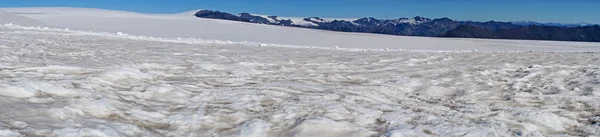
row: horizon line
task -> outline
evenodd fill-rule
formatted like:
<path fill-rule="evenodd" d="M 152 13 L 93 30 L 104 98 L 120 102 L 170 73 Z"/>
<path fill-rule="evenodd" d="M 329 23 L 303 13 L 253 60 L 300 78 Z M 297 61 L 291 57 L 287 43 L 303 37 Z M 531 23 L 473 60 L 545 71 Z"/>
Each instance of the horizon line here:
<path fill-rule="evenodd" d="M 422 17 L 430 19 L 439 19 L 446 18 L 450 19 L 454 21 L 461 21 L 484 22 L 506 22 L 510 23 L 517 22 L 531 22 L 545 24 L 561 24 L 566 25 L 585 24 L 589 24 L 589 26 L 600 25 L 600 23 L 580 22 L 546 22 L 531 20 L 458 20 L 448 16 L 438 17 L 427 17 L 418 15 L 413 17 L 407 17 L 385 18 L 378 18 L 373 16 L 367 17 L 332 17 L 310 16 L 290 16 L 268 15 L 266 16 L 273 16 L 293 18 L 305 18 L 316 17 L 328 19 L 355 19 L 355 20 L 363 18 L 367 18 L 384 19 L 388 20 L 393 19 L 409 18 Z M 235 14 L 231 12 L 227 11 L 200 8 L 178 12 L 172 13 L 167 13 L 163 12 L 161 13 L 155 12 L 151 12 L 135 11 L 123 9 L 112 9 L 108 8 L 90 7 L 84 7 L 86 6 L 79 7 L 57 6 L 50 6 L 46 7 L 40 6 L 22 6 L 18 7 L 0 7 L 0 9 L 11 8 L 63 8 L 86 9 L 94 9 L 114 11 L 119 11 L 136 13 L 149 14 L 153 14 L 157 15 L 162 14 L 179 14 L 188 12 L 206 10 L 223 12 L 228 13 L 234 15 L 243 13 L 247 13 L 255 15 L 267 15 L 262 13 L 242 12 Z M 343 20 L 346 21 L 354 21 L 352 20 Z"/>

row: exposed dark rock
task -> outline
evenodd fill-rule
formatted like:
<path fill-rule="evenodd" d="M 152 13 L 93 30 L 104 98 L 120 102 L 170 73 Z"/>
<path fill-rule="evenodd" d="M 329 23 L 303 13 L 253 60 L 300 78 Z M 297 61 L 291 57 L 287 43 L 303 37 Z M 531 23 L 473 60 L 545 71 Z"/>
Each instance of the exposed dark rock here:
<path fill-rule="evenodd" d="M 233 15 L 228 13 L 217 11 L 205 10 L 201 10 L 195 14 L 196 17 L 205 18 L 219 19 L 237 21 L 250 22 L 250 20 L 241 18 L 241 17 Z"/>
<path fill-rule="evenodd" d="M 259 16 L 255 16 L 248 13 L 240 13 L 239 16 L 241 18 L 248 20 L 253 23 L 266 24 L 271 24 L 271 22 L 267 19 Z"/>

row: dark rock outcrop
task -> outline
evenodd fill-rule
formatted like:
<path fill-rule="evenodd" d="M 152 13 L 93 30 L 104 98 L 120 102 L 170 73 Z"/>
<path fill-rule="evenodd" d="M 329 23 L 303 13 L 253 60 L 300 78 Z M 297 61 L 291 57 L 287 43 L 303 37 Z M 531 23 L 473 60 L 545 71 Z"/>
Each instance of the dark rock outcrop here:
<path fill-rule="evenodd" d="M 201 10 L 194 15 L 197 17 L 206 18 L 219 19 L 237 21 L 250 22 L 250 20 L 249 19 L 245 19 L 238 16 L 233 15 L 228 13 L 217 11 L 205 10 Z"/>

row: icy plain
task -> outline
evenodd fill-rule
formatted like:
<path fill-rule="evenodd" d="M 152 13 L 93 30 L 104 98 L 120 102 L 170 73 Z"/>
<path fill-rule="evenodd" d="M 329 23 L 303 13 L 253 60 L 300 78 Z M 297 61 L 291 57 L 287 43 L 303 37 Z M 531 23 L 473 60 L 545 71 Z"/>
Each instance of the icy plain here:
<path fill-rule="evenodd" d="M 240 42 L 133 36 L 121 33 L 107 33 L 20 26 L 12 24 L 0 25 L 0 136 L 102 136 L 106 137 L 127 136 L 159 136 L 280 137 L 340 137 L 463 136 L 592 136 L 600 134 L 600 54 L 593 52 L 458 51 L 351 51 L 333 48 L 292 48 L 287 46 Z M 528 49 L 578 51 L 581 47 L 565 45 L 554 49 L 532 46 Z M 587 51 L 598 51 L 600 47 L 584 46 Z M 506 41 L 523 45 L 529 45 L 520 41 Z M 561 42 L 543 42 L 561 46 Z M 463 40 L 475 42 L 487 40 Z M 511 46 L 499 46 L 507 50 Z"/>

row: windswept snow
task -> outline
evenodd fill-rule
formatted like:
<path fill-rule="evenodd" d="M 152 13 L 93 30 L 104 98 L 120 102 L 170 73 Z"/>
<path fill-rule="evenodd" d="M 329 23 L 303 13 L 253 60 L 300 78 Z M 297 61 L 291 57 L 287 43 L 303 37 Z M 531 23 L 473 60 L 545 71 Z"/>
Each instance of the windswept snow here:
<path fill-rule="evenodd" d="M 84 32 L 68 30 L 19 27 L 14 25 L 0 25 L 0 104 L 0 136 L 225 136 L 252 137 L 275 136 L 306 137 L 314 136 L 333 137 L 344 136 L 348 137 L 445 136 L 575 136 L 600 135 L 600 97 L 600 65 L 598 53 L 542 52 L 426 52 L 396 51 L 356 52 L 303 48 L 267 47 L 246 46 L 235 43 L 190 42 L 184 39 L 163 39 L 116 34 Z"/>

